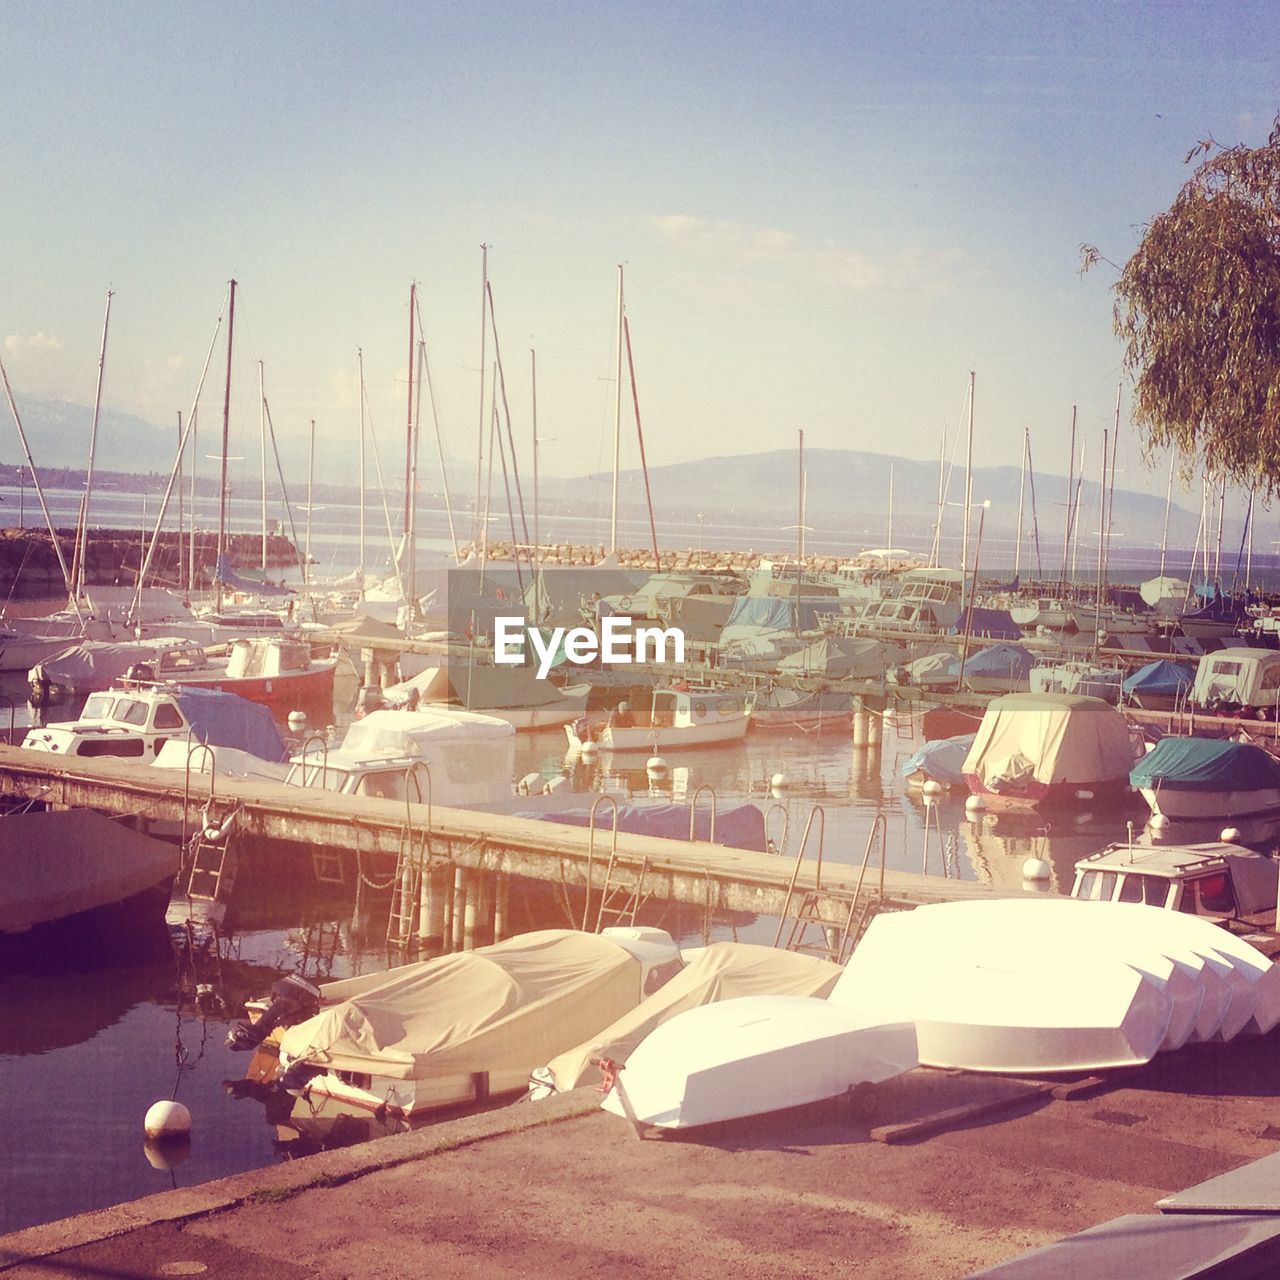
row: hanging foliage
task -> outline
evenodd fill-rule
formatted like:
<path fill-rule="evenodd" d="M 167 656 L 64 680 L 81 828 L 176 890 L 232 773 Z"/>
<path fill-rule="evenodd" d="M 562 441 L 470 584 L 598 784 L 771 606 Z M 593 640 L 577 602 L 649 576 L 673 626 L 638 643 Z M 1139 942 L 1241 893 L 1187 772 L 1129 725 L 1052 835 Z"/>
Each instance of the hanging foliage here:
<path fill-rule="evenodd" d="M 1279 116 L 1265 146 L 1223 148 L 1211 141 L 1199 143 L 1186 158 L 1204 157 L 1167 211 L 1153 218 L 1116 284 L 1115 328 L 1126 344 L 1125 363 L 1135 378 L 1134 418 L 1149 452 L 1171 446 L 1212 471 L 1243 483 L 1256 482 L 1271 495 L 1280 490 L 1280 120 Z M 1085 269 L 1098 259 L 1096 249 L 1083 247 Z"/>

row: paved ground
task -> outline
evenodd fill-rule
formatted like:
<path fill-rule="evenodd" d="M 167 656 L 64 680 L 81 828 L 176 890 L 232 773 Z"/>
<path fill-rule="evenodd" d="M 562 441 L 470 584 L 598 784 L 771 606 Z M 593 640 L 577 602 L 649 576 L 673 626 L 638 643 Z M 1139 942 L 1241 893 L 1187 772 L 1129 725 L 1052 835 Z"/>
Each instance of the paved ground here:
<path fill-rule="evenodd" d="M 1092 1097 L 1071 1101 L 1029 1099 L 1022 1084 L 920 1071 L 881 1087 L 869 1116 L 857 1117 L 830 1105 L 719 1127 L 692 1137 L 637 1140 L 624 1122 L 595 1108 L 593 1096 L 572 1095 L 549 1104 L 525 1105 L 271 1168 L 0 1238 L 0 1267 L 29 1280 L 178 1276 L 375 1278 L 384 1277 L 705 1277 L 857 1277 L 934 1280 L 958 1276 L 1122 1213 L 1151 1211 L 1156 1198 L 1275 1151 L 1280 1137 L 1280 1036 L 1182 1051 Z M 926 1116 L 955 1105 L 1023 1095 L 1022 1108 L 903 1145 L 870 1141 L 870 1127 Z"/>

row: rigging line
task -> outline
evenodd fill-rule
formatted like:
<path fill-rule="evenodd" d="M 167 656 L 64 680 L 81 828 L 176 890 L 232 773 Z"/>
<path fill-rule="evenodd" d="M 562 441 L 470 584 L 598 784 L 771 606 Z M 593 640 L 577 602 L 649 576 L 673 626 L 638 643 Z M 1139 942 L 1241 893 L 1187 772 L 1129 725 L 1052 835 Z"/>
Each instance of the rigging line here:
<path fill-rule="evenodd" d="M 639 447 L 639 451 L 646 496 L 650 529 L 655 559 L 655 572 L 661 572 L 661 562 L 656 531 L 650 481 L 647 465 L 644 441 L 629 329 L 629 321 L 624 312 L 623 326 Z"/>
<path fill-rule="evenodd" d="M 1027 457 L 1027 468 L 1028 472 L 1034 544 L 1036 553 L 1037 573 L 1037 578 L 1043 581 L 1043 571 L 1037 511 L 1034 471 L 1029 430 L 1025 438 Z"/>
<path fill-rule="evenodd" d="M 282 495 L 295 553 L 302 560 L 292 506 L 289 499 L 268 400 L 264 394 L 263 405 L 270 439 L 280 481 Z M 312 605 L 313 617 L 316 617 L 314 598 L 307 594 Z M 305 585 L 308 575 L 305 567 L 302 572 Z"/>
<path fill-rule="evenodd" d="M 526 595 L 520 563 L 519 544 L 515 523 L 515 515 L 511 498 L 511 486 L 507 468 L 506 451 L 500 428 L 496 433 L 508 510 L 512 544 L 512 554 L 517 575 L 517 581 L 522 601 Z M 501 377 L 501 367 L 499 362 L 497 366 L 499 379 Z M 495 424 L 497 421 L 497 410 L 495 405 Z M 499 358 L 495 350 L 495 362 Z"/>
<path fill-rule="evenodd" d="M 440 468 L 451 542 L 455 563 L 460 559 L 459 549 L 455 529 L 451 498 L 443 448 L 441 427 L 425 338 L 421 339 L 422 366 L 428 392 L 428 397 L 431 408 L 438 460 Z M 425 333 L 419 309 L 418 324 L 420 335 Z"/>
<path fill-rule="evenodd" d="M 130 621 L 134 620 L 140 607 L 142 591 L 156 550 L 187 440 L 194 426 L 197 407 L 223 322 L 227 300 L 230 296 L 230 284 L 224 297 L 223 309 L 220 313 L 193 399 L 192 405 L 164 495 L 162 499 L 154 532 L 145 557 L 139 569 L 136 587 L 130 610 Z"/>
<path fill-rule="evenodd" d="M 372 451 L 378 483 L 378 487 L 385 518 L 391 561 L 401 587 L 402 595 L 404 586 L 400 566 L 400 558 L 397 551 L 387 497 L 387 492 L 381 465 L 371 411 L 367 397 L 367 390 L 361 390 L 365 400 L 366 426 Z"/>
<path fill-rule="evenodd" d="M 501 359 L 496 321 L 496 316 L 491 285 L 487 283 L 489 316 L 494 343 L 494 356 L 499 380 L 508 444 L 511 452 L 513 476 L 515 483 L 524 543 L 528 545 L 529 539 L 528 528 L 518 467 L 518 461 L 511 424 L 511 418 L 505 382 L 505 374 Z"/>

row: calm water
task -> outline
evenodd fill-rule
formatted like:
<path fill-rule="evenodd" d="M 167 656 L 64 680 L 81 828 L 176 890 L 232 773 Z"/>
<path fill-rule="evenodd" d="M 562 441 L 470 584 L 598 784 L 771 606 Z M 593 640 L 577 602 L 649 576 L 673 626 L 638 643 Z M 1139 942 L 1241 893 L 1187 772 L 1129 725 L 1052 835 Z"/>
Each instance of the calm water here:
<path fill-rule="evenodd" d="M 184 1186 L 389 1131 L 364 1114 L 346 1115 L 297 1103 L 292 1116 L 267 1110 L 244 1082 L 249 1056 L 226 1050 L 222 1040 L 244 997 L 265 992 L 274 978 L 288 971 L 322 979 L 384 968 L 387 898 L 357 884 L 318 883 L 305 853 L 287 860 L 248 847 L 244 852 L 222 953 L 201 960 L 196 978 L 212 983 L 229 1008 L 202 1015 L 190 998 L 191 984 L 166 952 L 148 964 L 55 973 L 11 972 L 0 979 L 0 1090 L 8 1100 L 6 1158 L 0 1165 L 0 1230 L 10 1230 L 176 1186 Z M 701 786 L 713 787 L 718 807 L 751 799 L 769 811 L 769 832 L 779 838 L 786 812 L 792 852 L 815 805 L 825 813 L 824 859 L 857 864 L 877 814 L 886 817 L 888 866 L 1018 888 L 1023 861 L 1033 855 L 1051 863 L 1056 890 L 1069 890 L 1074 860 L 1125 834 L 1126 816 L 1141 822 L 1143 813 L 1075 814 L 1059 823 L 989 816 L 970 823 L 959 798 L 945 798 L 931 809 L 906 794 L 895 774 L 914 744 L 889 737 L 876 763 L 854 753 L 847 733 L 751 735 L 742 746 L 669 756 L 673 774 L 663 791 L 685 799 Z M 143 1143 L 142 1118 L 151 1102 L 176 1095 L 194 1113 L 193 1138 L 178 1164 L 157 1168 Z M 688 909 L 660 920 L 690 944 L 709 937 L 773 943 L 777 921 L 745 916 L 708 923 Z M 569 924 L 558 897 L 543 887 L 512 896 L 512 930 Z M 562 735 L 545 733 L 518 739 L 516 774 L 561 772 L 565 763 Z M 642 767 L 617 771 L 608 757 L 574 781 L 588 788 L 648 790 Z M 781 803 L 769 797 L 769 780 L 782 771 L 792 783 Z M 807 852 L 817 854 L 816 828 Z"/>

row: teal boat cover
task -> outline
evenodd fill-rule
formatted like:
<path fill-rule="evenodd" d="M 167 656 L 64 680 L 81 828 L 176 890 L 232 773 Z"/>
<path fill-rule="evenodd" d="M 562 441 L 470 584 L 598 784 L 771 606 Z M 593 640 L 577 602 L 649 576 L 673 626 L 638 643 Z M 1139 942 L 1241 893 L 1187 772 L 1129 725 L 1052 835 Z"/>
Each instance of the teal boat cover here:
<path fill-rule="evenodd" d="M 1130 772 L 1130 784 L 1139 789 L 1167 788 L 1188 791 L 1246 791 L 1280 787 L 1280 763 L 1259 747 L 1239 742 L 1199 738 L 1168 737 L 1161 740 Z"/>

